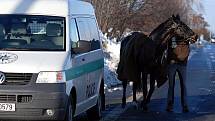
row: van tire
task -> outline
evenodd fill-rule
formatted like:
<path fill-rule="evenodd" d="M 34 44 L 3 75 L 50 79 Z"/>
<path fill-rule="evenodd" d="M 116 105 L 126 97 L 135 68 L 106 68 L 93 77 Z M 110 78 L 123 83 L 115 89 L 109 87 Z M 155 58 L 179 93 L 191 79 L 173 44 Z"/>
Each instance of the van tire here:
<path fill-rule="evenodd" d="M 102 114 L 102 102 L 101 91 L 98 96 L 97 104 L 88 110 L 87 111 L 87 116 L 91 119 L 95 120 L 99 120 L 101 118 Z"/>
<path fill-rule="evenodd" d="M 104 86 L 104 82 L 103 79 L 100 87 L 101 98 L 102 102 L 102 111 L 104 111 L 106 107 L 105 102 L 105 91 Z"/>
<path fill-rule="evenodd" d="M 74 104 L 71 98 L 69 98 L 68 102 L 67 109 L 64 121 L 74 121 Z"/>

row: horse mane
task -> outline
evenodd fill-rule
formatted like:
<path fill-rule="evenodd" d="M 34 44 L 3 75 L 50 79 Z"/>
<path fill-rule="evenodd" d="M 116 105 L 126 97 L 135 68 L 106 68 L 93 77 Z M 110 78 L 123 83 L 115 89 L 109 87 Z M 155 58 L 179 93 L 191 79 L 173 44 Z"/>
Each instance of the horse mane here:
<path fill-rule="evenodd" d="M 168 23 L 174 18 L 172 17 L 169 18 L 165 21 L 159 25 L 150 33 L 149 38 L 156 42 L 157 46 L 158 45 L 161 43 L 162 39 L 164 39 L 166 35 L 169 31 L 169 28 L 171 23 Z"/>

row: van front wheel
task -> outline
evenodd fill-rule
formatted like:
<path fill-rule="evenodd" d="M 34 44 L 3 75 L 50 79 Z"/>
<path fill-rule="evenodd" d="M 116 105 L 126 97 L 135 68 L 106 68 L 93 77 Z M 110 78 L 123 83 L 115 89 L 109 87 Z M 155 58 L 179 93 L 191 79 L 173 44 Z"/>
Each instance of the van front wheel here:
<path fill-rule="evenodd" d="M 73 105 L 72 101 L 69 100 L 66 114 L 65 119 L 64 121 L 74 121 L 73 108 L 74 110 Z"/>
<path fill-rule="evenodd" d="M 101 91 L 98 96 L 97 103 L 96 105 L 91 108 L 87 111 L 87 114 L 90 119 L 99 120 L 101 118 L 102 114 L 102 104 Z"/>

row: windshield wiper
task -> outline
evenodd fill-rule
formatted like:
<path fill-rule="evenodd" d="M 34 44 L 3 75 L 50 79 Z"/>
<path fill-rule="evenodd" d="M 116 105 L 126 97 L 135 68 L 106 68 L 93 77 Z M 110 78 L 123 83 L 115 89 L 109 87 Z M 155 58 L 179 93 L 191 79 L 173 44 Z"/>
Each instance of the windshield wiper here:
<path fill-rule="evenodd" d="M 29 50 L 34 51 L 63 51 L 63 49 L 50 49 L 38 48 L 32 48 Z"/>
<path fill-rule="evenodd" d="M 1 51 L 20 51 L 18 50 L 22 51 L 26 51 L 31 49 L 21 48 L 0 48 Z"/>
<path fill-rule="evenodd" d="M 63 51 L 63 49 L 54 49 L 40 48 L 0 48 L 0 51 Z"/>
<path fill-rule="evenodd" d="M 51 49 L 37 48 L 0 48 L 1 51 L 63 51 L 63 49 Z"/>

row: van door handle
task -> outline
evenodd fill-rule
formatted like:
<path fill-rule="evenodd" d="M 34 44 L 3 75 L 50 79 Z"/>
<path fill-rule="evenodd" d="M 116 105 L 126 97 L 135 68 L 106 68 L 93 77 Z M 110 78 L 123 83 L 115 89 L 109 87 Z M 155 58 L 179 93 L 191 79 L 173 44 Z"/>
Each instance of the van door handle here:
<path fill-rule="evenodd" d="M 82 61 L 85 61 L 84 57 L 83 59 L 82 57 Z"/>

